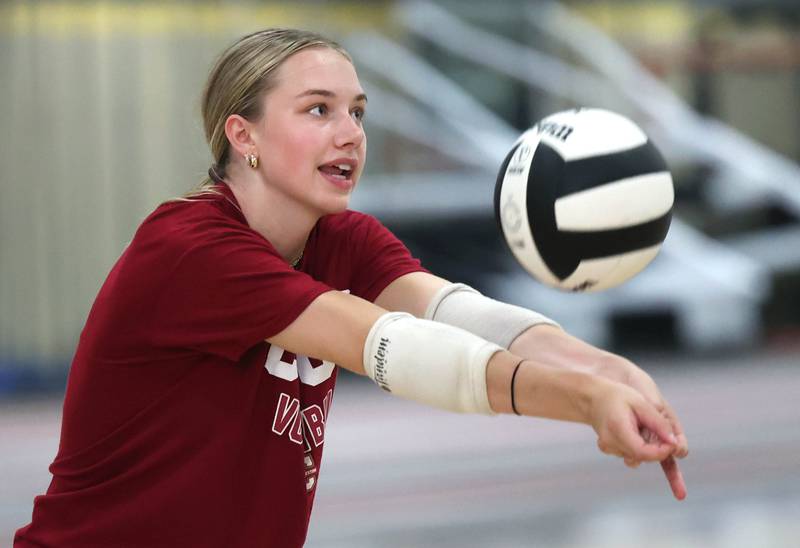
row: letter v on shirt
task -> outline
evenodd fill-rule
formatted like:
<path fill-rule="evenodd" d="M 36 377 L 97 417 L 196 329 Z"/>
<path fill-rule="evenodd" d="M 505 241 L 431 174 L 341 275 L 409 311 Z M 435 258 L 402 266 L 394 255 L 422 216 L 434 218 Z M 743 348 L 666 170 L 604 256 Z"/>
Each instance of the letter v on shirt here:
<path fill-rule="evenodd" d="M 307 450 L 324 444 L 324 426 L 332 398 L 333 390 L 328 390 L 322 402 L 322 407 L 315 403 L 300 410 L 300 400 L 285 393 L 280 392 L 272 423 L 272 431 L 280 436 L 287 435 L 289 440 L 297 444 L 305 443 Z M 311 386 L 316 386 L 330 378 L 333 373 L 335 365 L 331 362 L 313 359 L 300 355 L 294 355 L 275 345 L 271 345 L 264 366 L 268 373 L 287 381 L 293 381 L 299 378 L 302 383 Z"/>
<path fill-rule="evenodd" d="M 333 390 L 329 390 L 324 399 L 322 408 L 317 403 L 300 410 L 300 401 L 284 393 L 280 393 L 272 425 L 272 431 L 281 436 L 287 433 L 289 440 L 297 444 L 305 444 L 307 448 L 318 447 L 324 443 L 324 433 L 325 421 L 332 397 Z"/>

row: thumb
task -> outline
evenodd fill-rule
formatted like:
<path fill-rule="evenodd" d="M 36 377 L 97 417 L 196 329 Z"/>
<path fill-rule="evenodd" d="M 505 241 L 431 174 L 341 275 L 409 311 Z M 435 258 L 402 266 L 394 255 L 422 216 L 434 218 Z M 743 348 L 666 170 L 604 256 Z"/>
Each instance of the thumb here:
<path fill-rule="evenodd" d="M 641 427 L 656 435 L 644 437 L 646 442 L 656 444 L 676 445 L 678 440 L 673 432 L 672 424 L 668 419 L 658 412 L 651 405 L 640 405 L 635 409 Z"/>
<path fill-rule="evenodd" d="M 635 409 L 639 430 L 639 442 L 634 446 L 635 454 L 630 456 L 637 460 L 648 461 L 662 460 L 674 452 L 676 440 L 671 431 L 671 424 L 649 404 L 644 404 Z"/>

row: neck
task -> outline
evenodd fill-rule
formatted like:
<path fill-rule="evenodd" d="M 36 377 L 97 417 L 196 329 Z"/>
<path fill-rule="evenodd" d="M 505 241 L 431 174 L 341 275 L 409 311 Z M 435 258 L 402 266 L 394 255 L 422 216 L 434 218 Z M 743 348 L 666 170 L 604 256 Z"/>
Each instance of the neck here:
<path fill-rule="evenodd" d="M 264 184 L 254 172 L 250 177 L 244 174 L 239 177 L 231 176 L 227 180 L 249 226 L 269 241 L 289 264 L 295 263 L 301 256 L 310 232 L 318 220 L 319 216 L 303 208 L 283 194 Z"/>

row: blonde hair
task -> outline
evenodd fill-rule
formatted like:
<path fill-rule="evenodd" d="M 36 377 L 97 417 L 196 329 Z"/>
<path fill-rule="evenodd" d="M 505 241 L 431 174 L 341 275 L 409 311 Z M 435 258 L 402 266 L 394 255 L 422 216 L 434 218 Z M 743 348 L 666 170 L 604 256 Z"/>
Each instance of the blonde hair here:
<path fill-rule="evenodd" d="M 214 160 L 207 177 L 185 198 L 213 192 L 209 187 L 226 176 L 225 172 L 230 156 L 230 144 L 225 134 L 225 123 L 230 115 L 237 114 L 251 121 L 256 120 L 262 116 L 262 97 L 277 85 L 275 76 L 278 68 L 290 57 L 301 50 L 312 48 L 328 48 L 340 53 L 352 63 L 352 58 L 343 47 L 334 41 L 311 31 L 283 28 L 272 28 L 246 35 L 224 50 L 211 70 L 202 95 L 201 110 L 205 135 Z"/>

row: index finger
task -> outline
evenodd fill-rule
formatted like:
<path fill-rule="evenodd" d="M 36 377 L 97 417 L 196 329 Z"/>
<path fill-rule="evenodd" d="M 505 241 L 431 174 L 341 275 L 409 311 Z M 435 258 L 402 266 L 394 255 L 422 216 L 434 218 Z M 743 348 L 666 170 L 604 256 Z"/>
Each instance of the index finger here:
<path fill-rule="evenodd" d="M 661 462 L 661 466 L 668 481 L 674 497 L 678 500 L 684 500 L 687 495 L 687 491 L 685 483 L 677 462 L 674 457 L 671 455 L 662 461 Z"/>

